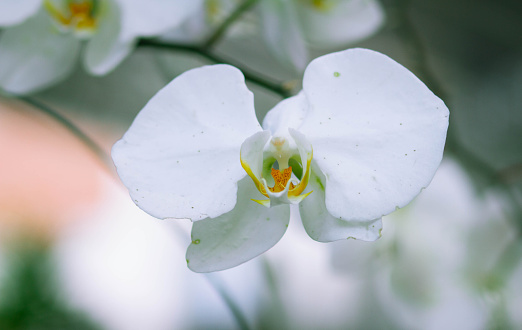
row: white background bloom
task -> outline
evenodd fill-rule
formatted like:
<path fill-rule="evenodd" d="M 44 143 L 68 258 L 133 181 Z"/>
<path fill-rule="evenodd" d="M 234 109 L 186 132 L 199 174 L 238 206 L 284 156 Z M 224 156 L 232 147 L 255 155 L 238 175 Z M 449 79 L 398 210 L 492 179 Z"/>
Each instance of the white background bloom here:
<path fill-rule="evenodd" d="M 384 12 L 377 0 L 321 0 L 317 1 L 307 0 L 267 0 L 260 3 L 261 14 L 263 23 L 263 32 L 266 43 L 275 56 L 286 65 L 289 65 L 299 72 L 303 71 L 309 61 L 308 46 L 332 49 L 346 46 L 366 38 L 377 32 L 384 22 Z"/>
<path fill-rule="evenodd" d="M 87 0 L 76 2 L 67 2 L 63 0 L 30 1 L 25 0 L 20 2 L 8 1 L 1 4 L 0 24 L 10 25 L 2 34 L 0 41 L 0 87 L 9 93 L 22 94 L 45 88 L 63 79 L 70 73 L 77 62 L 83 42 L 86 42 L 82 60 L 86 68 L 90 73 L 98 75 L 106 74 L 122 61 L 132 50 L 139 36 L 149 37 L 159 34 L 180 24 L 197 9 L 199 1 L 178 0 L 174 1 L 112 0 Z"/>
<path fill-rule="evenodd" d="M 408 71 L 384 55 L 368 50 L 354 49 L 328 55 L 317 59 L 310 64 L 305 72 L 303 93 L 279 103 L 265 118 L 264 128 L 270 131 L 262 133 L 254 112 L 252 95 L 245 86 L 242 75 L 237 69 L 222 65 L 205 67 L 189 71 L 174 80 L 156 95 L 140 113 L 127 133 L 113 148 L 112 154 L 120 176 L 138 207 L 159 218 L 189 218 L 193 220 L 192 242 L 187 253 L 189 268 L 198 271 L 211 271 L 229 268 L 253 258 L 273 246 L 285 232 L 290 217 L 285 194 L 270 196 L 272 207 L 268 208 L 250 201 L 263 199 L 263 189 L 247 177 L 245 170 L 251 169 L 250 176 L 259 181 L 271 179 L 262 173 L 266 162 L 279 154 L 271 149 L 281 141 L 289 141 L 288 158 L 300 155 L 302 172 L 307 172 L 305 150 L 300 148 L 310 142 L 314 153 L 308 187 L 313 192 L 300 203 L 303 222 L 309 235 L 318 241 L 331 241 L 350 237 L 367 240 L 377 239 L 381 228 L 380 217 L 406 204 L 428 185 L 441 159 L 448 122 L 448 111 L 444 104 Z M 298 175 L 292 181 L 296 183 L 305 181 L 305 173 Z M 240 151 L 244 170 L 239 161 Z M 283 182 L 288 189 L 290 182 Z"/>

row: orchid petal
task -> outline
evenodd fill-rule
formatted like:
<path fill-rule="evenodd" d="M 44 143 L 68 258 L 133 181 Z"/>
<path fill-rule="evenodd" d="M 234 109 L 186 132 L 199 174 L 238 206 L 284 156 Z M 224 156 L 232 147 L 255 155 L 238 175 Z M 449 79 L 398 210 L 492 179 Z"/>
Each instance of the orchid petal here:
<path fill-rule="evenodd" d="M 304 190 L 308 184 L 311 171 L 311 164 L 313 157 L 313 151 L 312 146 L 303 134 L 293 128 L 289 128 L 289 132 L 293 139 L 298 149 L 301 161 L 302 169 L 302 176 L 299 183 L 295 189 L 290 192 L 290 196 L 295 197 L 299 196 Z"/>
<path fill-rule="evenodd" d="M 42 11 L 22 24 L 5 30 L 0 39 L 0 86 L 6 91 L 17 94 L 22 94 L 42 89 L 65 78 L 73 70 L 80 48 L 80 42 L 71 34 L 60 33 L 56 29 L 47 15 Z"/>
<path fill-rule="evenodd" d="M 299 131 L 309 139 L 314 148 L 314 159 L 326 178 L 326 208 L 332 216 L 346 220 L 366 221 L 379 218 L 410 202 L 421 190 L 429 184 L 441 160 L 448 124 L 449 109 L 422 82 L 406 69 L 386 56 L 370 50 L 353 49 L 327 55 L 314 60 L 307 68 L 304 78 L 304 91 L 310 104 L 308 113 Z"/>
<path fill-rule="evenodd" d="M 305 38 L 310 45 L 316 47 L 336 47 L 359 41 L 372 35 L 384 24 L 384 12 L 378 1 L 372 0 L 342 0 L 340 1 L 325 1 L 324 8 L 308 4 L 302 4 L 296 7 L 298 11 L 303 33 Z"/>
<path fill-rule="evenodd" d="M 92 74 L 101 75 L 108 73 L 118 65 L 125 57 L 129 55 L 133 48 L 135 43 L 133 39 L 126 41 L 120 40 L 121 26 L 121 20 L 120 9 L 114 1 L 106 1 L 101 4 L 105 5 L 101 11 L 100 24 L 97 31 L 89 41 L 84 52 L 84 64 L 87 70 Z"/>
<path fill-rule="evenodd" d="M 345 239 L 357 239 L 367 241 L 373 241 L 379 238 L 382 227 L 382 222 L 380 218 L 367 221 L 345 220 L 332 216 L 328 211 L 325 204 L 325 195 L 324 186 L 326 181 L 323 175 L 316 170 L 311 176 L 308 188 L 314 192 L 299 204 L 300 216 L 306 231 L 311 238 L 320 242 L 328 242 Z"/>
<path fill-rule="evenodd" d="M 256 132 L 253 136 L 248 138 L 242 143 L 240 151 L 240 161 L 243 168 L 253 181 L 259 191 L 260 191 L 264 188 L 261 180 L 263 172 L 263 152 L 264 148 L 271 136 L 269 131 Z"/>
<path fill-rule="evenodd" d="M 309 104 L 303 92 L 301 92 L 297 95 L 283 100 L 267 113 L 263 121 L 263 128 L 270 131 L 273 136 L 287 136 L 289 127 L 295 129 L 301 126 L 306 114 Z"/>
<path fill-rule="evenodd" d="M 24 21 L 35 14 L 41 6 L 42 0 L 2 0 L 0 3 L 0 26 L 9 26 L 18 24 Z"/>
<path fill-rule="evenodd" d="M 129 190 L 132 198 L 141 209 L 158 218 L 187 218 L 198 220 L 208 217 L 214 218 L 232 210 L 236 204 L 237 182 L 246 175 L 239 161 L 240 149 L 242 142 L 260 129 L 254 110 L 253 95 L 246 87 L 243 75 L 236 68 L 226 65 L 214 65 L 191 70 L 180 75 L 154 96 L 139 114 L 123 138 L 114 145 L 112 155 L 120 177 Z"/>
<path fill-rule="evenodd" d="M 266 0 L 259 3 L 264 29 L 264 37 L 267 45 L 274 54 L 283 64 L 292 66 L 297 72 L 302 72 L 308 62 L 308 54 L 303 37 L 300 31 L 294 6 L 291 2 L 283 0 Z"/>
<path fill-rule="evenodd" d="M 290 217 L 290 208 L 285 205 L 267 208 L 251 201 L 250 196 L 260 195 L 249 178 L 245 178 L 238 183 L 237 205 L 232 211 L 213 219 L 207 219 L 193 223 L 192 234 L 192 242 L 187 251 L 186 257 L 189 268 L 196 272 L 209 272 L 222 270 L 237 266 L 265 252 L 277 243 L 284 234 L 288 225 Z"/>
<path fill-rule="evenodd" d="M 144 36 L 149 37 L 158 35 L 180 25 L 191 16 L 195 14 L 198 9 L 201 9 L 203 0 L 118 0 L 122 11 L 122 40 L 128 40 L 140 36 Z"/>

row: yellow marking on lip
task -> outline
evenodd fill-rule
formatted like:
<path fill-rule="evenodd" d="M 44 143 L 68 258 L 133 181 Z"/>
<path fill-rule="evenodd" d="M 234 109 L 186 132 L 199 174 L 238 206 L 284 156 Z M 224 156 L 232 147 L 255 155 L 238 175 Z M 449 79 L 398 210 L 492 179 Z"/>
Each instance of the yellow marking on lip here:
<path fill-rule="evenodd" d="M 68 13 L 64 13 L 57 8 L 48 0 L 46 0 L 44 5 L 49 14 L 58 22 L 63 25 L 78 30 L 91 30 L 95 28 L 97 24 L 96 18 L 94 16 L 93 9 L 93 5 L 92 1 L 72 2 L 68 2 Z"/>
<path fill-rule="evenodd" d="M 306 170 L 302 177 L 300 182 L 295 186 L 291 181 L 287 197 L 294 198 L 301 196 L 301 200 L 308 196 L 312 191 L 309 192 L 304 195 L 301 195 L 307 186 L 309 181 L 311 170 L 311 162 L 313 158 L 313 149 L 308 155 Z M 268 187 L 269 191 L 273 193 L 284 191 L 291 177 L 292 171 L 292 167 L 290 166 L 282 171 L 271 168 L 271 174 L 275 182 L 273 187 Z M 258 191 L 266 197 L 269 198 L 268 194 L 263 183 L 255 175 L 248 164 L 240 157 L 240 161 L 243 168 L 253 181 Z M 260 204 L 266 206 L 266 201 L 254 200 Z"/>
<path fill-rule="evenodd" d="M 273 187 L 272 188 L 268 187 L 270 191 L 276 193 L 285 190 L 287 184 L 291 177 L 292 172 L 292 168 L 290 165 L 289 167 L 283 170 L 283 173 L 279 170 L 272 168 L 271 170 L 271 174 L 274 179 L 275 183 Z M 296 186 L 292 183 L 290 183 L 290 189 L 294 189 L 295 187 Z"/>

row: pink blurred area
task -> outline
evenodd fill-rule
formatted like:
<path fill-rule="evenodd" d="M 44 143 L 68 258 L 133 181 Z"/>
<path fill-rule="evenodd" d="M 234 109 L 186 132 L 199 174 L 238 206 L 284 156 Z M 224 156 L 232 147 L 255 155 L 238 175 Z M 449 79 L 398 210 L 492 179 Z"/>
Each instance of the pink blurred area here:
<path fill-rule="evenodd" d="M 47 115 L 17 101 L 0 99 L 0 224 L 3 236 L 12 234 L 35 237 L 46 240 L 52 239 L 60 229 L 76 219 L 78 213 L 86 212 L 100 199 L 102 164 L 86 146 L 62 126 Z"/>

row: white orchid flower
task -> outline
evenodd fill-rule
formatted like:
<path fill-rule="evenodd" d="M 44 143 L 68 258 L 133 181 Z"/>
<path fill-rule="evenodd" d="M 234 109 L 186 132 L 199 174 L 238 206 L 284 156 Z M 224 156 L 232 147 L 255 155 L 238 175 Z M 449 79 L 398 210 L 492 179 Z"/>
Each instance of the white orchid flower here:
<path fill-rule="evenodd" d="M 200 3 L 199 9 L 181 25 L 163 34 L 160 39 L 167 41 L 189 44 L 195 44 L 203 42 L 216 30 L 241 3 L 241 0 L 206 0 Z M 244 35 L 249 33 L 251 29 L 249 24 L 245 24 L 244 20 L 241 20 L 228 28 L 227 34 L 238 35 Z"/>
<path fill-rule="evenodd" d="M 369 37 L 378 31 L 383 24 L 385 19 L 384 11 L 377 0 L 268 0 L 259 2 L 264 29 L 263 33 L 268 47 L 283 64 L 290 65 L 299 72 L 303 71 L 309 61 L 308 46 L 316 48 L 335 48 L 342 47 Z"/>
<path fill-rule="evenodd" d="M 10 93 L 23 94 L 42 89 L 63 79 L 71 72 L 80 54 L 82 43 L 86 43 L 83 52 L 83 63 L 90 73 L 98 75 L 106 74 L 117 66 L 132 50 L 138 37 L 148 37 L 160 34 L 180 24 L 198 8 L 198 3 L 203 0 L 173 0 L 169 1 L 157 0 L 149 1 L 137 0 L 6 0 L 0 3 L 0 25 L 10 26 L 2 33 L 0 40 L 0 87 Z"/>
<path fill-rule="evenodd" d="M 380 218 L 409 203 L 431 180 L 442 158 L 449 113 L 445 104 L 408 70 L 382 54 L 364 49 L 352 49 L 316 58 L 306 69 L 301 93 L 280 103 L 268 113 L 261 128 L 255 116 L 253 96 L 246 86 L 241 71 L 227 65 L 216 65 L 193 69 L 179 76 L 154 96 L 140 113 L 122 139 L 113 146 L 112 155 L 120 177 L 138 206 L 156 218 L 188 218 L 193 221 L 192 240 L 187 252 L 188 268 L 198 272 L 209 272 L 233 267 L 257 256 L 272 247 L 284 234 L 289 222 L 290 204 L 297 204 L 306 230 L 313 239 L 323 242 L 352 238 L 372 241 L 379 237 L 382 226 Z"/>

